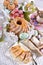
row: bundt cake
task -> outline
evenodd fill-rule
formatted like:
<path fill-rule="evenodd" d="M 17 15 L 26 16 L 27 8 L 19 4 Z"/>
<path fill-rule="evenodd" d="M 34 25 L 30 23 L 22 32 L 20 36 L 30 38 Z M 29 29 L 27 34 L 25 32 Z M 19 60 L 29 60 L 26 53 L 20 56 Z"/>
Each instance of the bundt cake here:
<path fill-rule="evenodd" d="M 4 5 L 7 9 L 12 10 L 18 5 L 18 1 L 16 0 L 4 0 Z"/>
<path fill-rule="evenodd" d="M 11 20 L 11 22 L 9 24 L 9 31 L 11 32 L 13 32 L 18 35 L 21 33 L 26 32 L 30 29 L 29 28 L 28 23 L 24 18 L 16 17 L 15 19 Z"/>

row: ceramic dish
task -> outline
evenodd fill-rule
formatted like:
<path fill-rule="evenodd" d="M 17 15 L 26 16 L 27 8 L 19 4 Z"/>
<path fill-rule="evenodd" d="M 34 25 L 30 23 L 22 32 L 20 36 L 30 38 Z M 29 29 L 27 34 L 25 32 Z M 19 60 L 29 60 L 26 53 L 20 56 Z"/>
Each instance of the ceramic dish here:
<path fill-rule="evenodd" d="M 10 49 L 13 47 L 18 45 L 18 43 L 14 43 L 16 44 L 14 45 L 7 51 L 5 55 L 11 59 L 12 57 L 13 61 L 15 61 L 20 65 L 32 65 L 32 61 L 29 62 L 25 64 L 24 61 L 20 61 L 18 57 L 15 57 L 15 56 L 11 54 Z M 27 47 L 20 43 L 19 44 L 23 50 L 24 49 L 26 51 L 30 51 Z"/>

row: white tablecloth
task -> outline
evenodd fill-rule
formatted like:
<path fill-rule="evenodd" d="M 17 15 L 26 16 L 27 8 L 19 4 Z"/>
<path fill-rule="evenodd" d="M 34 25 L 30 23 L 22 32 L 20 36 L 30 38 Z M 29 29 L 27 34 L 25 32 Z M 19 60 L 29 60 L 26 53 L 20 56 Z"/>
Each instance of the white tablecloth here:
<path fill-rule="evenodd" d="M 7 58 L 5 55 L 5 51 L 7 51 L 6 46 L 6 42 L 2 42 L 2 44 L 0 41 L 0 65 L 17 65 L 16 60 L 14 64 L 12 60 L 12 59 Z M 38 60 L 36 60 L 38 64 L 39 65 L 43 65 L 43 57 L 42 57 Z M 4 0 L 0 0 L 0 3 L 3 3 Z M 19 0 L 20 3 L 22 0 Z M 26 1 L 27 1 L 28 0 L 26 0 Z"/>

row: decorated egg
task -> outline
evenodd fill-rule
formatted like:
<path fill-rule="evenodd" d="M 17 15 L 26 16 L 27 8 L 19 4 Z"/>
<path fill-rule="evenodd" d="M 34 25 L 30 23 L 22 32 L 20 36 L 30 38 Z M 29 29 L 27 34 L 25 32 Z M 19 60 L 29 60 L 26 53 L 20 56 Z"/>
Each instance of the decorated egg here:
<path fill-rule="evenodd" d="M 20 39 L 24 39 L 28 38 L 28 33 L 22 33 L 19 35 Z"/>

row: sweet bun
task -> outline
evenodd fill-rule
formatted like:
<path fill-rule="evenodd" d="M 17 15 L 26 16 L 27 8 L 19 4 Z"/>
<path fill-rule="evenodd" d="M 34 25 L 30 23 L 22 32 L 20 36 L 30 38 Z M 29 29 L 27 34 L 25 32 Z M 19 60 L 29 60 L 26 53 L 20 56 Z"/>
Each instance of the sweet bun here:
<path fill-rule="evenodd" d="M 24 18 L 16 17 L 13 21 L 12 19 L 9 25 L 9 29 L 11 30 L 8 31 L 13 32 L 17 35 L 19 35 L 19 34 L 24 32 L 28 32 L 29 28 L 28 23 Z"/>

